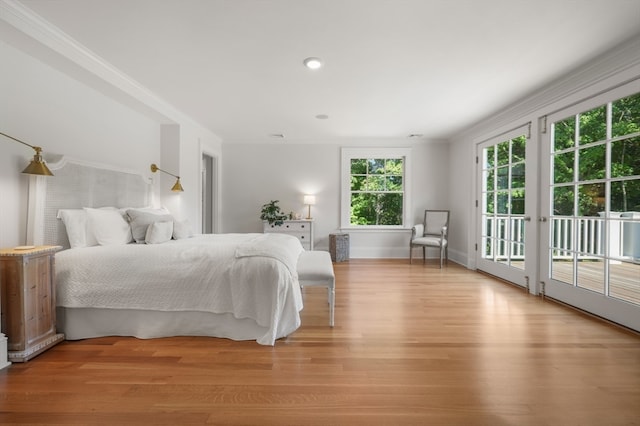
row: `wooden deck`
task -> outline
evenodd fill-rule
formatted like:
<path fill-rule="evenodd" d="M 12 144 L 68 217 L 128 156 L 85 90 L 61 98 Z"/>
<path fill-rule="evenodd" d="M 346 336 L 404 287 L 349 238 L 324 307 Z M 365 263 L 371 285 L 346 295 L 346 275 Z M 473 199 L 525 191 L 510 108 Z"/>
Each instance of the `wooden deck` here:
<path fill-rule="evenodd" d="M 609 269 L 609 288 L 608 295 L 615 298 L 639 305 L 640 305 L 640 264 L 624 262 L 616 263 L 611 262 Z M 576 285 L 582 288 L 597 292 L 601 294 L 606 294 L 605 283 L 605 265 L 604 261 L 592 260 L 585 260 L 577 262 L 577 276 Z M 556 280 L 574 285 L 574 280 L 573 276 L 574 272 L 573 261 L 554 261 L 552 268 L 552 278 Z"/>

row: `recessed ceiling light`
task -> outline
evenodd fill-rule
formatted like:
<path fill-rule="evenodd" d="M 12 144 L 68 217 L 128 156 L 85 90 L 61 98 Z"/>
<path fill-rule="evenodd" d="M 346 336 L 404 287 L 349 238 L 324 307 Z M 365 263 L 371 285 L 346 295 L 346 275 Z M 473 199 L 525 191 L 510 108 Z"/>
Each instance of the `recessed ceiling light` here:
<path fill-rule="evenodd" d="M 309 57 L 305 59 L 304 58 L 303 64 L 308 68 L 313 70 L 321 68 L 323 64 L 322 63 L 321 59 L 320 59 L 316 57 Z"/>
<path fill-rule="evenodd" d="M 272 138 L 279 138 L 281 139 L 285 137 L 284 134 L 280 133 L 276 133 L 268 135 Z"/>
<path fill-rule="evenodd" d="M 328 115 L 324 114 L 318 114 L 320 115 L 316 115 L 315 118 L 322 120 L 328 119 L 329 117 Z"/>
<path fill-rule="evenodd" d="M 423 134 L 409 134 L 408 137 L 411 138 L 419 138 L 423 136 Z"/>

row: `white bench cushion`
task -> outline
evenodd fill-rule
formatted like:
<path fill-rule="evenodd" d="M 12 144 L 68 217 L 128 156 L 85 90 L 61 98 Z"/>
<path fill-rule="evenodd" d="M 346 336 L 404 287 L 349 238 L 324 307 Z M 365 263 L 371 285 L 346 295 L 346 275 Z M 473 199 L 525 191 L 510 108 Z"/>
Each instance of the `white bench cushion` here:
<path fill-rule="evenodd" d="M 330 254 L 325 251 L 305 251 L 300 255 L 297 266 L 298 276 L 300 281 L 307 281 L 326 280 L 334 278 L 334 272 Z"/>

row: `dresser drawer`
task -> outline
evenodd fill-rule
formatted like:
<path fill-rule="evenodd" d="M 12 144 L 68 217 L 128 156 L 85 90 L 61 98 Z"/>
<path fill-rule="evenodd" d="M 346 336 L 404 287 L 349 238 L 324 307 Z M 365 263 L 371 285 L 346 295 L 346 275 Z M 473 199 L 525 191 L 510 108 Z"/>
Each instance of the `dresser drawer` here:
<path fill-rule="evenodd" d="M 263 222 L 263 233 L 278 233 L 290 235 L 298 238 L 305 250 L 313 250 L 313 221 L 307 220 L 286 220 L 283 224 L 278 226 L 269 224 L 267 221 Z"/>
<path fill-rule="evenodd" d="M 264 225 L 264 232 L 276 232 L 280 233 L 299 232 L 310 232 L 311 227 L 310 223 L 306 222 L 292 221 L 286 221 L 281 225 L 277 226 L 266 223 Z"/>
<path fill-rule="evenodd" d="M 304 245 L 305 243 L 309 243 L 310 241 L 311 236 L 309 232 L 283 232 L 283 234 L 285 234 L 293 236 L 297 238 Z"/>

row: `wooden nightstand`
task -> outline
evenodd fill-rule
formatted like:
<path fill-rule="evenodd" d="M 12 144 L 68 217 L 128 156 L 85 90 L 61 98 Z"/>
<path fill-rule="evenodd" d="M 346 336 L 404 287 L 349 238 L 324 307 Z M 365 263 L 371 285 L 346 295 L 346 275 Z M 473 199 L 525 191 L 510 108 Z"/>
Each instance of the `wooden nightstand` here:
<path fill-rule="evenodd" d="M 36 356 L 64 339 L 64 335 L 56 333 L 55 272 L 55 253 L 62 248 L 58 246 L 35 246 L 37 247 L 19 249 L 15 248 L 0 250 L 0 276 L 1 326 L 8 339 L 8 360 L 15 362 L 24 362 Z"/>

